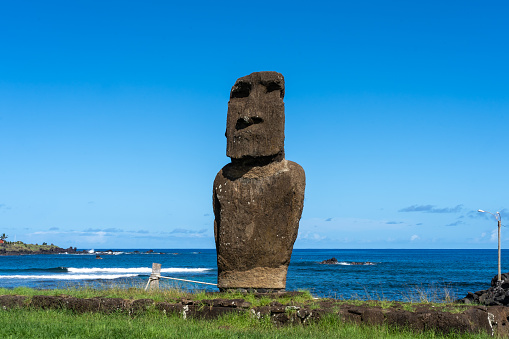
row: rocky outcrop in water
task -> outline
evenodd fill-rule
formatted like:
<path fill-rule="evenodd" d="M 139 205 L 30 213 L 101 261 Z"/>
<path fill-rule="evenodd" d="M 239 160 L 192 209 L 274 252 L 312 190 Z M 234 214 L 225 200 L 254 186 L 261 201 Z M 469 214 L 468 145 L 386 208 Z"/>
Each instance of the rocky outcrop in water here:
<path fill-rule="evenodd" d="M 349 265 L 375 265 L 375 263 L 371 262 L 339 262 L 334 256 L 333 258 L 324 260 L 319 263 L 319 264 L 338 265 L 336 264 Z"/>
<path fill-rule="evenodd" d="M 339 263 L 337 259 L 334 256 L 333 258 L 324 260 L 319 263 L 320 264 L 337 264 Z"/>
<path fill-rule="evenodd" d="M 213 187 L 214 229 L 217 253 L 218 277 L 218 287 L 222 290 L 228 289 L 263 290 L 279 290 L 285 288 L 287 271 L 294 243 L 296 239 L 303 206 L 305 183 L 304 169 L 296 163 L 286 160 L 284 156 L 284 126 L 285 120 L 283 99 L 285 91 L 283 76 L 276 72 L 257 72 L 238 79 L 231 91 L 228 107 L 226 136 L 227 140 L 227 156 L 231 158 L 231 163 L 225 166 L 216 176 Z"/>

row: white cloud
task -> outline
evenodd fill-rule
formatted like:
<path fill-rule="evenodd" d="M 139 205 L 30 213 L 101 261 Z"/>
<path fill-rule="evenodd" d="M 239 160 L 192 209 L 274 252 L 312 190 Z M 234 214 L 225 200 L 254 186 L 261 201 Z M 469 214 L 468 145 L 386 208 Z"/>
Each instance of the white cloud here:
<path fill-rule="evenodd" d="M 490 240 L 491 241 L 493 242 L 498 240 L 498 229 L 494 229 L 491 233 Z"/>
<path fill-rule="evenodd" d="M 206 228 L 198 230 L 181 228 L 177 228 L 175 229 L 174 229 L 170 232 L 161 232 L 161 234 L 168 234 L 172 237 L 176 237 L 183 238 L 181 237 L 192 238 L 206 238 L 211 236 L 209 232 L 211 228 L 207 229 Z"/>
<path fill-rule="evenodd" d="M 412 235 L 410 239 L 410 241 L 414 241 L 418 239 L 420 239 L 420 237 L 419 236 L 415 234 L 416 235 Z"/>
<path fill-rule="evenodd" d="M 320 234 L 316 233 L 306 232 L 306 233 L 298 237 L 301 239 L 305 239 L 317 241 L 323 240 L 327 238 L 326 236 L 321 236 Z"/>

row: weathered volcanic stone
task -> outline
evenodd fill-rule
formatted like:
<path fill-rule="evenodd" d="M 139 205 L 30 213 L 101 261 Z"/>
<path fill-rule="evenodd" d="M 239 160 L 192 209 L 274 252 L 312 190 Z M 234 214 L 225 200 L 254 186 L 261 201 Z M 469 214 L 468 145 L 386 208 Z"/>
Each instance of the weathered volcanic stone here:
<path fill-rule="evenodd" d="M 465 304 L 475 303 L 490 306 L 509 306 L 509 272 L 501 275 L 501 282 L 498 281 L 498 275 L 495 275 L 491 281 L 491 287 L 486 290 L 478 291 L 474 293 L 470 292 L 463 298 L 457 301 Z"/>
<path fill-rule="evenodd" d="M 319 263 L 320 264 L 330 264 L 332 265 L 337 264 L 339 263 L 337 259 L 334 256 L 333 258 L 324 260 Z"/>
<path fill-rule="evenodd" d="M 231 92 L 227 121 L 227 155 L 233 160 L 216 175 L 213 190 L 213 201 L 215 218 L 214 227 L 217 253 L 218 273 L 218 288 L 223 289 L 242 289 L 273 290 L 284 289 L 286 284 L 286 275 L 303 207 L 305 183 L 305 173 L 300 165 L 284 159 L 284 79 L 281 74 L 274 72 L 259 72 L 238 79 Z"/>
<path fill-rule="evenodd" d="M 227 156 L 233 159 L 239 159 L 245 157 L 257 157 L 270 156 L 284 152 L 284 126 L 285 122 L 283 98 L 284 94 L 284 77 L 278 72 L 257 72 L 238 79 L 232 88 L 228 105 L 227 124 Z"/>

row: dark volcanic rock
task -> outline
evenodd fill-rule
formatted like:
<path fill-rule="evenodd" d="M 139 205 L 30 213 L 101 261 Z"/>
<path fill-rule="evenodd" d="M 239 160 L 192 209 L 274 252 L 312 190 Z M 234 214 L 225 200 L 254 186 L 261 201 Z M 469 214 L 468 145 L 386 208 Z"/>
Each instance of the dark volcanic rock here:
<path fill-rule="evenodd" d="M 214 227 L 217 253 L 218 273 L 218 285 L 219 289 L 276 290 L 285 288 L 287 270 L 297 233 L 303 206 L 305 183 L 305 172 L 298 164 L 284 159 L 284 77 L 276 72 L 258 72 L 238 79 L 231 90 L 227 121 L 227 155 L 233 160 L 216 175 L 213 190 L 213 201 L 215 218 Z"/>
<path fill-rule="evenodd" d="M 212 300 L 202 300 L 201 303 L 212 307 L 226 307 L 245 308 L 249 308 L 251 307 L 251 303 L 246 301 L 243 299 L 214 299 Z"/>
<path fill-rule="evenodd" d="M 27 298 L 26 296 L 10 295 L 3 295 L 1 296 L 0 297 L 0 304 L 1 306 L 4 310 L 14 308 L 19 308 L 24 306 Z"/>
<path fill-rule="evenodd" d="M 60 309 L 64 308 L 65 304 L 64 299 L 66 298 L 59 296 L 53 296 L 37 295 L 32 298 L 30 305 L 36 308 L 49 309 Z"/>
<path fill-rule="evenodd" d="M 155 308 L 158 310 L 163 312 L 168 315 L 171 315 L 177 313 L 182 313 L 184 309 L 185 306 L 181 304 L 176 304 L 165 302 L 157 302 Z"/>
<path fill-rule="evenodd" d="M 120 298 L 93 298 L 100 301 L 100 311 L 106 314 L 119 312 L 128 310 L 127 309 L 127 303 L 124 299 Z"/>
<path fill-rule="evenodd" d="M 245 310 L 238 308 L 216 306 L 218 307 L 205 307 L 197 305 L 190 305 L 188 306 L 184 306 L 182 312 L 183 316 L 188 317 L 203 319 L 216 319 L 220 316 L 230 313 L 241 313 L 245 311 Z"/>
<path fill-rule="evenodd" d="M 132 314 L 135 314 L 142 313 L 148 309 L 148 308 L 154 304 L 154 301 L 151 299 L 137 299 L 132 302 L 130 306 L 130 310 Z"/>
<path fill-rule="evenodd" d="M 96 299 L 69 298 L 66 298 L 63 302 L 66 308 L 74 311 L 78 313 L 93 312 L 98 312 L 100 309 L 100 300 Z"/>
<path fill-rule="evenodd" d="M 471 304 L 471 303 L 484 305 L 489 306 L 509 306 L 509 273 L 504 273 L 501 277 L 502 279 L 499 283 L 498 278 L 498 274 L 492 279 L 491 283 L 491 287 L 486 290 L 478 291 L 474 293 L 470 292 L 463 298 L 457 301 L 460 303 Z"/>
<path fill-rule="evenodd" d="M 509 272 L 507 273 L 505 273 L 501 274 L 501 279 L 502 285 L 501 287 L 505 289 L 509 288 Z M 498 274 L 494 276 L 491 281 L 491 286 L 493 287 L 497 286 L 498 280 Z"/>
<path fill-rule="evenodd" d="M 228 106 L 226 138 L 227 136 L 227 156 L 233 159 L 240 159 L 246 157 L 260 157 L 271 156 L 284 152 L 284 131 L 285 119 L 283 98 L 285 88 L 283 75 L 276 72 L 256 72 L 238 79 L 231 90 Z"/>
<path fill-rule="evenodd" d="M 0 296 L 0 310 L 7 310 L 19 307 L 27 307 L 47 309 L 67 309 L 77 313 L 92 312 L 114 313 L 119 311 L 134 314 L 142 313 L 155 304 L 155 309 L 168 315 L 178 314 L 185 319 L 192 318 L 215 319 L 227 313 L 250 313 L 255 319 L 268 318 L 274 323 L 278 325 L 306 324 L 309 320 L 317 321 L 327 314 L 338 317 L 344 321 L 362 325 L 373 325 L 378 326 L 383 324 L 405 328 L 418 332 L 433 330 L 438 333 L 485 333 L 499 337 L 509 337 L 509 308 L 501 306 L 463 306 L 457 305 L 457 310 L 453 313 L 438 310 L 432 306 L 425 305 L 416 307 L 411 311 L 401 304 L 386 308 L 375 305 L 352 305 L 332 299 L 324 299 L 312 304 L 308 303 L 298 304 L 292 302 L 288 306 L 276 301 L 264 306 L 253 307 L 243 299 L 227 299 L 199 300 L 183 299 L 177 303 L 155 302 L 150 299 L 127 300 L 116 298 L 99 298 L 83 299 L 62 295 L 60 296 L 34 296 L 28 304 L 29 298 L 22 296 Z"/>
<path fill-rule="evenodd" d="M 335 264 L 339 264 L 338 260 L 334 257 L 333 258 L 325 260 L 319 263 L 320 264 L 329 264 L 333 265 Z M 347 262 L 349 263 L 345 263 L 345 265 L 375 265 L 375 263 L 371 262 Z"/>
<path fill-rule="evenodd" d="M 320 264 L 338 264 L 338 260 L 334 257 L 333 258 L 325 260 L 319 263 Z"/>

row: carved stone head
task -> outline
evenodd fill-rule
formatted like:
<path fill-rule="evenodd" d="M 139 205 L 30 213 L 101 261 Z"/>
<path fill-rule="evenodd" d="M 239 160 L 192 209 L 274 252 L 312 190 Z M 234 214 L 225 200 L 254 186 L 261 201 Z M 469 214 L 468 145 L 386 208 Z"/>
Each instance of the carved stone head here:
<path fill-rule="evenodd" d="M 232 88 L 228 105 L 226 138 L 227 136 L 227 156 L 233 159 L 239 159 L 247 157 L 260 157 L 276 155 L 284 152 L 284 132 L 285 120 L 283 99 L 285 90 L 284 83 L 284 77 L 279 73 L 271 71 L 269 72 L 256 72 L 238 79 Z"/>

